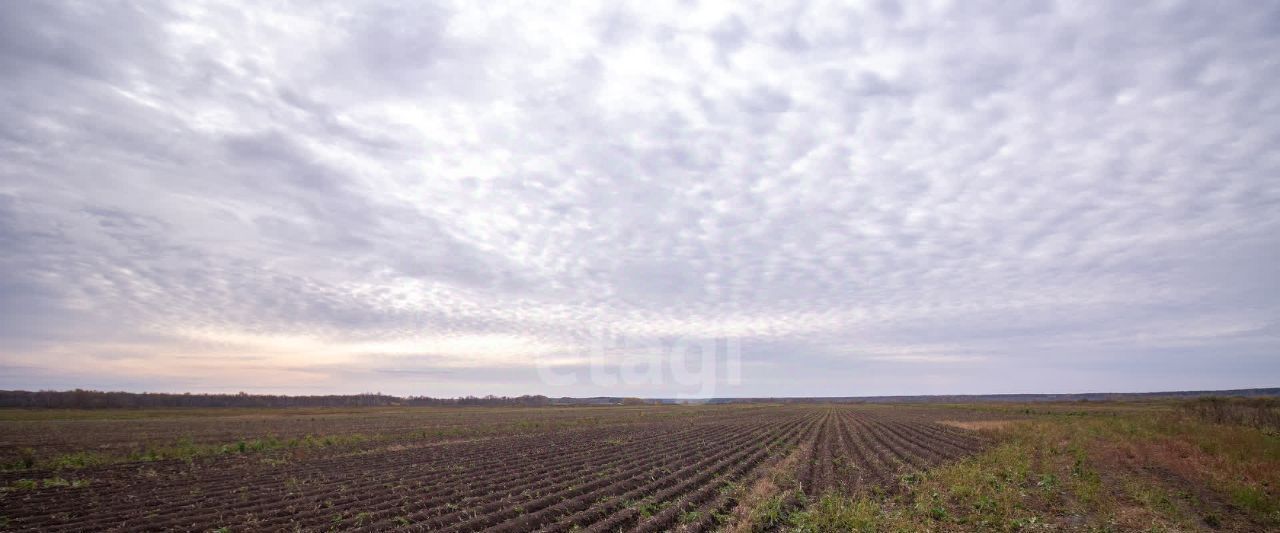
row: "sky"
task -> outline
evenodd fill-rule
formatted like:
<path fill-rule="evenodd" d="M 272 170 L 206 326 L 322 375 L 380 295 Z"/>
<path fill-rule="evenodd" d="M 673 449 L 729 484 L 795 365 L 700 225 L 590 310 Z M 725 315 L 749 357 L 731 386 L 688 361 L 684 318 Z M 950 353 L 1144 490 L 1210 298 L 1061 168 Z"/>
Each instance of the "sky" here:
<path fill-rule="evenodd" d="M 280 2 L 0 2 L 0 305 L 0 388 L 426 395 L 805 396 L 1178 390 L 1280 386 L 1280 39 L 1280 2 L 990 2 L 950 2 Z"/>

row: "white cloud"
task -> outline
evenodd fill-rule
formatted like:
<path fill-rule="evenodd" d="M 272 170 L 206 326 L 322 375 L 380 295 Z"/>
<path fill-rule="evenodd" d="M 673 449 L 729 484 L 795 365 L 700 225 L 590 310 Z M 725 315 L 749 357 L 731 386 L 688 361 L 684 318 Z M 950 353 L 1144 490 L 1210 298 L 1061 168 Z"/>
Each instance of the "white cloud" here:
<path fill-rule="evenodd" d="M 782 362 L 799 389 L 757 372 L 738 393 L 763 395 L 922 392 L 921 386 L 1001 391 L 1030 365 L 1068 365 L 1075 354 L 1107 352 L 1115 375 L 1134 374 L 1137 362 L 1197 365 L 1229 353 L 1243 359 L 1218 369 L 1212 382 L 1262 386 L 1258 376 L 1276 373 L 1277 280 L 1266 268 L 1280 258 L 1280 172 L 1276 52 L 1275 4 L 1182 5 L 942 3 L 617 5 L 411 4 L 245 6 L 200 2 L 119 7 L 12 4 L 0 8 L 0 96 L 0 212 L 1 363 L 24 367 L 2 386 L 31 388 L 76 361 L 95 361 L 98 377 L 48 378 L 53 386 L 171 385 L 192 367 L 153 359 L 183 352 L 203 363 L 233 358 L 179 332 L 208 332 L 241 342 L 276 368 L 305 368 L 316 390 L 359 389 L 392 357 L 418 371 L 492 367 L 535 355 L 573 363 L 595 327 L 638 338 L 740 335 L 757 359 Z M 537 376 L 475 371 L 435 384 L 454 394 L 538 390 Z M 878 382 L 823 381 L 821 376 L 863 364 L 904 366 Z M 94 357 L 133 351 L 152 366 L 168 364 L 167 382 L 131 380 L 127 357 Z M 986 371 L 961 386 L 918 369 L 947 361 Z M 227 375 L 280 384 L 242 363 L 226 362 Z M 241 388 L 232 378 L 200 386 Z M 404 380 L 398 392 L 421 392 Z"/>

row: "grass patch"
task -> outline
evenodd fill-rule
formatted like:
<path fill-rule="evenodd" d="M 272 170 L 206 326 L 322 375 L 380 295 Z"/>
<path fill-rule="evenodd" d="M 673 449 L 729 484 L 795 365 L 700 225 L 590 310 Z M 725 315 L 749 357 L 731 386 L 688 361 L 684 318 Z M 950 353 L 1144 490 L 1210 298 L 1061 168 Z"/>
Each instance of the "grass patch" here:
<path fill-rule="evenodd" d="M 1272 434 L 1280 433 L 1280 398 L 1265 397 L 1253 398 L 1231 397 L 1204 397 L 1185 402 L 1182 406 L 1183 410 L 1206 421 L 1218 424 L 1237 425 L 1262 429 Z"/>
<path fill-rule="evenodd" d="M 790 527 L 799 531 L 1010 531 L 1036 529 L 1177 531 L 1219 527 L 1235 530 L 1275 530 L 1280 527 L 1280 438 L 1266 429 L 1249 425 L 1224 425 L 1170 406 L 1165 411 L 1137 413 L 1108 411 L 1037 414 L 1032 419 L 985 431 L 997 442 L 985 452 L 953 464 L 913 476 L 890 495 L 825 496 L 786 518 Z"/>
<path fill-rule="evenodd" d="M 793 506 L 792 502 L 797 499 L 794 494 L 787 492 L 770 496 L 761 502 L 751 510 L 748 520 L 750 531 L 770 531 L 790 522 L 790 517 Z"/>
<path fill-rule="evenodd" d="M 788 517 L 791 526 L 790 530 L 798 532 L 838 532 L 861 531 L 879 531 L 885 515 L 878 502 L 868 498 L 852 499 L 829 493 L 804 509 Z"/>
<path fill-rule="evenodd" d="M 110 457 L 104 454 L 89 452 L 74 452 L 76 453 L 65 454 L 57 456 L 42 464 L 37 461 L 36 466 L 43 466 L 52 469 L 76 469 L 105 464 L 112 462 Z"/>

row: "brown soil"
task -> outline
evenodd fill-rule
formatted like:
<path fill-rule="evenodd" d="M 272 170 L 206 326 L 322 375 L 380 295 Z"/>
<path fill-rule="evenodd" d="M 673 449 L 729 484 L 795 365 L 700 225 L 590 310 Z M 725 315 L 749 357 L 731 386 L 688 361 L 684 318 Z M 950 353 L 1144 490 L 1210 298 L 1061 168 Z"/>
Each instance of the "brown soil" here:
<path fill-rule="evenodd" d="M 593 423 L 579 423 L 582 415 L 529 410 L 530 419 L 548 422 L 544 428 L 522 423 L 505 412 L 488 418 L 471 411 L 472 423 L 452 415 L 445 419 L 469 427 L 507 427 L 511 430 L 467 438 L 437 438 L 435 434 L 393 424 L 395 430 L 410 435 L 318 450 L 289 450 L 204 457 L 187 462 L 178 460 L 128 463 L 64 471 L 32 470 L 4 473 L 6 485 L 21 479 L 76 479 L 80 486 L 43 486 L 0 491 L 0 515 L 10 529 L 50 531 L 205 530 L 225 527 L 235 530 L 378 530 L 406 528 L 440 531 L 617 531 L 702 531 L 740 522 L 753 505 L 777 491 L 773 473 L 795 471 L 805 491 L 891 489 L 899 474 L 978 451 L 985 441 L 977 434 L 886 410 L 804 405 L 704 408 L 653 408 L 644 416 L 612 409 L 592 410 Z M 202 426 L 202 435 L 221 435 L 227 432 Z M 352 421 L 354 426 L 368 432 L 367 421 Z"/>

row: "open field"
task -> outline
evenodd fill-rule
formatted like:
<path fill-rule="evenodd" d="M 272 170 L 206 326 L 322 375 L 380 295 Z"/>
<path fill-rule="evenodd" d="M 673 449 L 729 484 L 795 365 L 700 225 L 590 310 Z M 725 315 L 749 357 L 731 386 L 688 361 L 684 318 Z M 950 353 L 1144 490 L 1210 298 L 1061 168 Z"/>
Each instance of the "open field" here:
<path fill-rule="evenodd" d="M 985 441 L 975 433 L 931 422 L 919 412 L 818 406 L 650 406 L 642 407 L 522 409 L 415 409 L 323 412 L 210 412 L 126 413 L 129 419 L 113 419 L 110 412 L 55 413 L 36 421 L 28 413 L 10 413 L 4 444 L 12 465 L 26 452 L 34 468 L 6 471 L 1 479 L 9 487 L 0 503 L 0 512 L 13 528 L 86 528 L 377 529 L 410 525 L 438 530 L 631 529 L 658 531 L 680 526 L 692 530 L 716 528 L 730 516 L 739 500 L 776 462 L 801 453 L 796 478 L 811 496 L 831 490 L 892 484 L 898 475 L 979 451 Z M 24 447 L 47 451 L 17 452 Z"/>
<path fill-rule="evenodd" d="M 598 408 L 376 408 L 241 409 L 237 408 L 113 410 L 0 410 L 0 423 L 5 431 L 0 436 L 0 464 L 12 464 L 32 454 L 37 463 L 52 464 L 73 459 L 98 463 L 134 459 L 184 458 L 218 453 L 224 445 L 270 448 L 324 445 L 335 441 L 348 442 L 408 440 L 426 442 L 556 431 L 576 428 L 651 423 L 668 417 L 697 418 L 706 412 L 694 409 L 667 412 L 649 409 L 619 408 L 606 411 Z"/>
<path fill-rule="evenodd" d="M 0 411 L 0 526 L 10 530 L 377 530 L 398 528 L 455 531 L 595 531 L 1096 530 L 1264 530 L 1280 525 L 1275 492 L 1280 474 L 1280 444 L 1271 428 L 1218 423 L 1170 403 L 902 406 L 825 404 L 520 408 L 208 409 L 196 410 Z"/>

